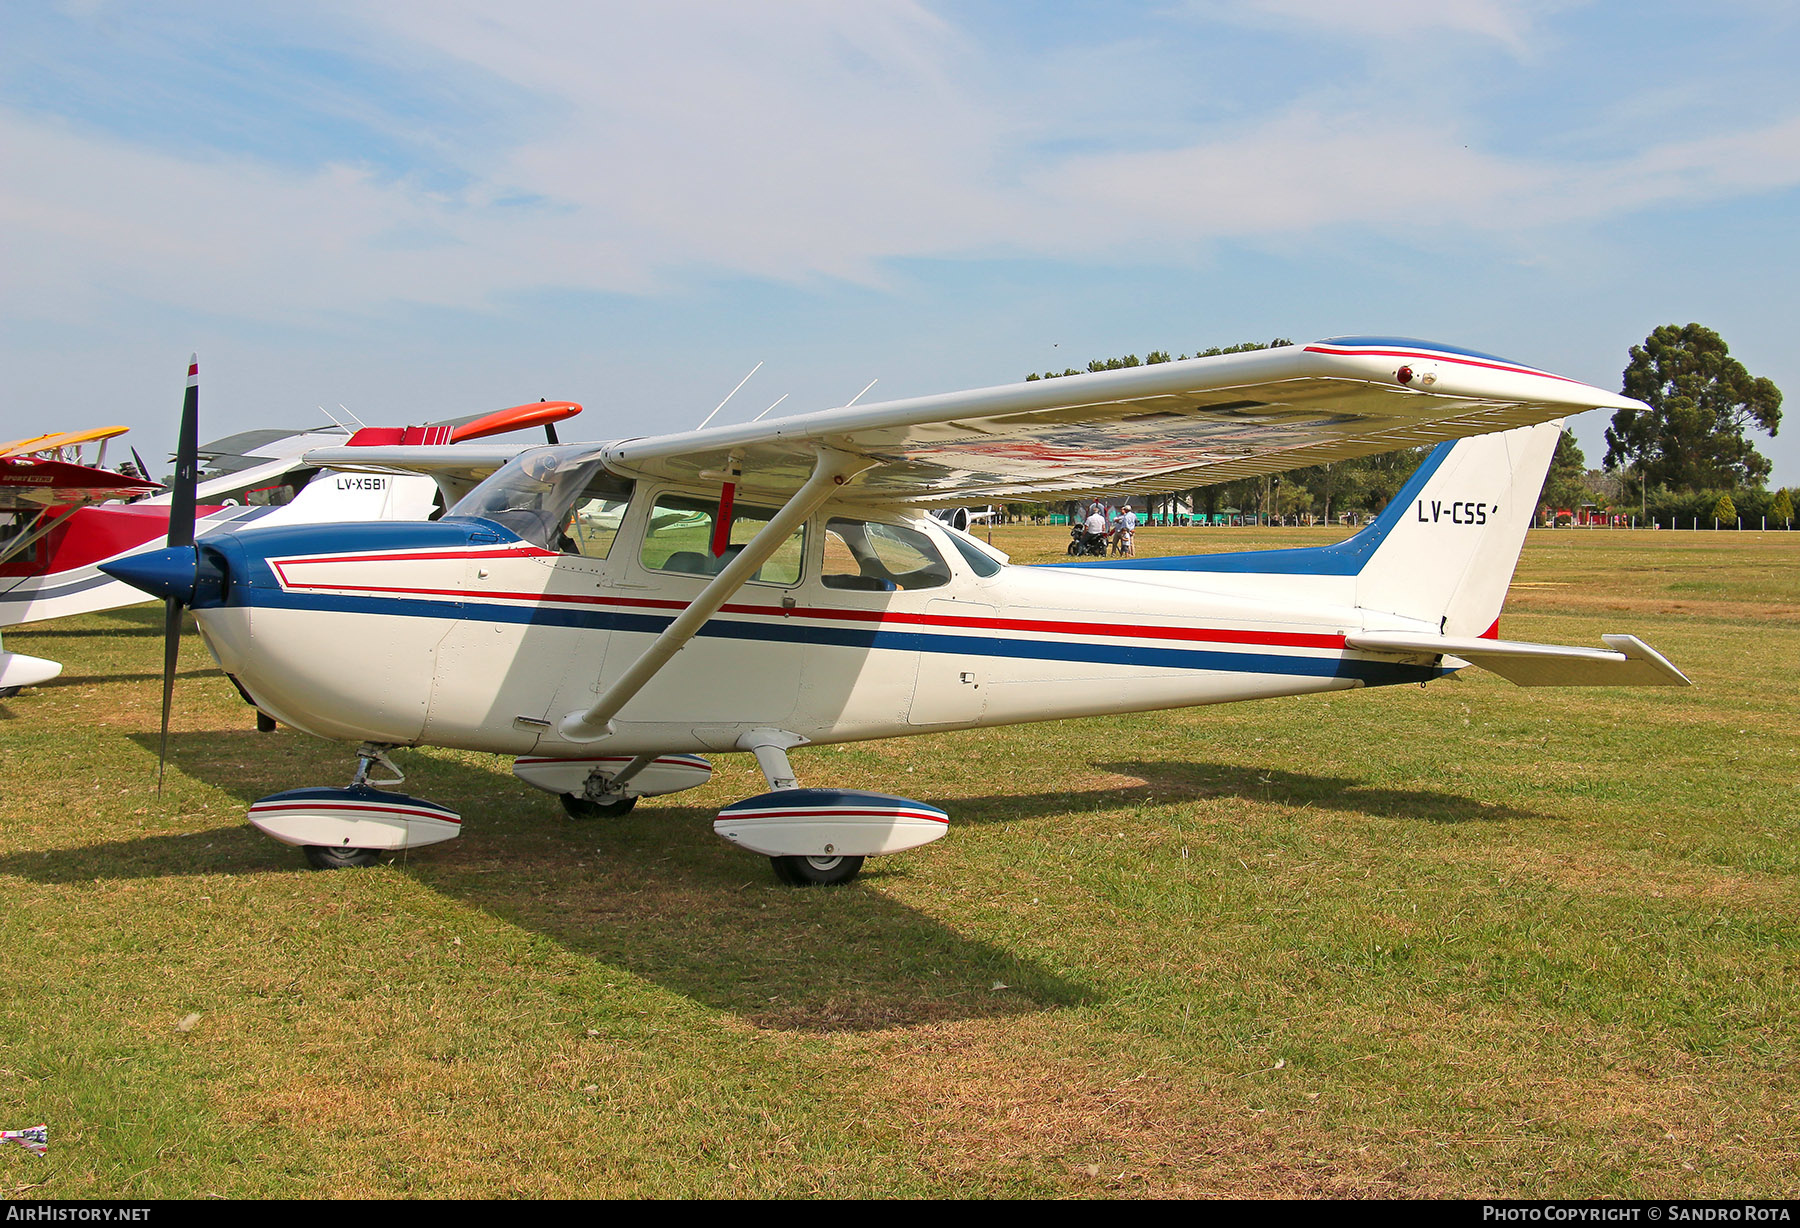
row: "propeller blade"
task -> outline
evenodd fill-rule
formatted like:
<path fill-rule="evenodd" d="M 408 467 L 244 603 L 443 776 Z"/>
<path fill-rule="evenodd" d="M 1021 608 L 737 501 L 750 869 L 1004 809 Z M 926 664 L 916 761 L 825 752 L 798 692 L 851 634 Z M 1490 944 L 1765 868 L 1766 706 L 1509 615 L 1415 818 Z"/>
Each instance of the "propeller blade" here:
<path fill-rule="evenodd" d="M 171 501 L 167 547 L 190 547 L 194 544 L 198 457 L 198 375 L 197 354 L 190 359 L 177 445 L 177 466 Z M 166 601 L 163 683 L 158 772 L 158 792 L 162 790 L 165 769 L 174 680 L 179 654 L 183 603 L 172 595 Z"/>
<path fill-rule="evenodd" d="M 172 547 L 193 545 L 194 537 L 198 458 L 197 426 L 198 402 L 198 369 L 196 356 L 191 357 L 177 443 L 177 466 L 172 493 L 167 545 Z"/>
<path fill-rule="evenodd" d="M 183 605 L 178 599 L 170 598 L 165 602 L 164 657 L 163 681 L 157 788 L 160 795 L 162 790 L 166 761 L 174 682 L 179 654 Z"/>

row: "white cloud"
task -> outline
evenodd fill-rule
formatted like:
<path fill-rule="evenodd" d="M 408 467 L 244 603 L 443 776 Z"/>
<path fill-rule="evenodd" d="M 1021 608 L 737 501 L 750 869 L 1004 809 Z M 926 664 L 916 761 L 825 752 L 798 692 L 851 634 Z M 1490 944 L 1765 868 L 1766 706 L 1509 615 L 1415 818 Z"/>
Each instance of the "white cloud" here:
<path fill-rule="evenodd" d="M 543 196 L 577 210 L 590 226 L 615 234 L 659 265 L 700 264 L 778 277 L 874 277 L 878 262 L 890 256 L 953 251 L 991 235 L 1008 205 L 986 181 L 999 136 L 997 121 L 954 83 L 962 49 L 942 24 L 912 3 L 815 5 L 525 6 L 500 20 L 469 6 L 387 10 L 386 19 L 423 32 L 434 48 L 515 82 L 554 92 L 564 120 L 552 130 L 533 134 L 505 162 L 483 169 L 492 182 Z"/>
<path fill-rule="evenodd" d="M 1094 156 L 1073 160 L 1041 178 L 1043 189 L 1086 203 L 1087 224 L 1097 228 L 1113 218 L 1125 243 L 1301 233 L 1350 225 L 1393 231 L 1425 228 L 1515 233 L 1600 219 L 1660 205 L 1698 203 L 1800 184 L 1800 118 L 1711 140 L 1665 144 L 1607 162 L 1560 163 L 1474 151 L 1448 126 L 1431 127 L 1373 115 L 1326 115 L 1300 110 L 1238 136 L 1167 151 Z"/>
<path fill-rule="evenodd" d="M 1652 206 L 1703 202 L 1800 184 L 1800 118 L 1703 140 L 1652 145 L 1597 163 L 1489 152 L 1457 112 L 1428 116 L 1375 99 L 1327 107 L 1302 100 L 1264 117 L 1238 117 L 1230 131 L 1128 152 L 1034 154 L 1031 142 L 1065 126 L 1057 112 L 1017 117 L 983 88 L 990 66 L 983 49 L 915 3 L 622 5 L 522 3 L 506 8 L 406 0 L 375 10 L 382 25 L 357 37 L 383 47 L 395 73 L 451 64 L 542 98 L 538 126 L 499 148 L 462 155 L 468 186 L 453 192 L 356 164 L 287 169 L 249 158 L 161 152 L 36 116 L 0 110 L 0 232 L 7 247 L 7 311 L 75 319 L 109 301 L 132 300 L 277 321 L 366 312 L 397 302 L 480 308 L 514 293 L 553 288 L 646 293 L 685 275 L 876 281 L 894 259 L 1009 254 L 1067 259 L 1103 254 L 1153 260 L 1225 240 L 1339 234 L 1344 228 L 1508 234 L 1593 221 Z M 1373 29 L 1433 22 L 1505 43 L 1528 35 L 1535 7 L 1466 0 L 1431 5 L 1397 0 L 1356 9 Z M 1264 11 L 1328 21 L 1317 0 L 1263 0 Z M 433 149 L 458 150 L 456 132 L 418 132 Z"/>
<path fill-rule="evenodd" d="M 1325 36 L 1348 35 L 1363 40 L 1426 40 L 1448 33 L 1496 43 L 1522 59 L 1534 54 L 1542 16 L 1573 6 L 1570 0 L 1363 0 L 1357 3 L 1328 0 L 1195 0 L 1186 7 L 1195 13 L 1216 20 L 1261 23 Z"/>

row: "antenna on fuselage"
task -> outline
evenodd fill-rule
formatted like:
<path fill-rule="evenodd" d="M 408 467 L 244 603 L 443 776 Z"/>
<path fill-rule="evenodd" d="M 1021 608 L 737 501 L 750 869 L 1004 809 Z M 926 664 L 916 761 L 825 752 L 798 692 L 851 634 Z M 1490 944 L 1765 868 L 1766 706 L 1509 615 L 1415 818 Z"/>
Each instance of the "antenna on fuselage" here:
<path fill-rule="evenodd" d="M 878 378 L 871 380 L 861 391 L 841 408 L 848 408 L 852 406 L 878 382 Z"/>
<path fill-rule="evenodd" d="M 748 381 L 764 363 L 760 360 L 738 383 L 704 420 L 695 429 L 703 429 L 724 406 Z"/>
<path fill-rule="evenodd" d="M 775 408 L 783 401 L 786 400 L 789 394 L 785 393 L 750 421 L 759 421 Z"/>

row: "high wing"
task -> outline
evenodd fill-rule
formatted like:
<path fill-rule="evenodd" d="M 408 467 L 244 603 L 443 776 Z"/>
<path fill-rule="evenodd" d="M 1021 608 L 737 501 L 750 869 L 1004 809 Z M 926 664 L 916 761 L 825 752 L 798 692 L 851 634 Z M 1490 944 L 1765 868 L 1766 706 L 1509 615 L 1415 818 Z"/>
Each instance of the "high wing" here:
<path fill-rule="evenodd" d="M 364 427 L 347 436 L 342 427 L 300 431 L 272 429 L 250 431 L 200 446 L 198 457 L 206 466 L 197 493 L 201 500 L 280 481 L 293 471 L 328 464 L 317 457 L 340 456 L 346 459 L 333 468 L 379 472 L 428 472 L 454 493 L 474 484 L 531 445 L 484 442 L 479 449 L 464 441 L 487 440 L 493 435 L 535 427 L 547 427 L 583 412 L 576 401 L 545 401 L 404 428 Z M 429 463 L 376 465 L 367 458 L 393 454 L 424 456 Z"/>
<path fill-rule="evenodd" d="M 32 510 L 120 499 L 162 489 L 157 483 L 133 478 L 108 470 L 61 461 L 30 457 L 0 458 L 0 512 Z"/>
<path fill-rule="evenodd" d="M 78 431 L 53 433 L 0 444 L 0 457 L 24 456 L 59 451 L 66 447 L 73 447 L 90 442 L 102 442 L 126 433 L 128 428 L 121 426 L 109 426 Z"/>
<path fill-rule="evenodd" d="M 350 472 L 423 474 L 436 480 L 450 505 L 512 459 L 538 445 L 484 441 L 480 444 L 337 447 L 314 448 L 303 456 L 307 464 Z"/>
<path fill-rule="evenodd" d="M 835 409 L 773 420 L 595 445 L 610 468 L 623 474 L 707 485 L 740 471 L 744 488 L 775 493 L 795 490 L 808 478 L 821 446 L 874 460 L 857 481 L 859 499 L 921 507 L 1132 492 L 1168 492 L 1543 422 L 1593 408 L 1640 408 L 1639 402 L 1505 359 L 1435 343 L 1389 338 L 1351 337 L 1298 345 Z M 430 472 L 442 480 L 451 464 L 461 486 L 484 461 L 502 462 L 523 449 L 494 450 L 491 458 L 427 448 L 332 449 L 309 452 L 309 463 Z"/>

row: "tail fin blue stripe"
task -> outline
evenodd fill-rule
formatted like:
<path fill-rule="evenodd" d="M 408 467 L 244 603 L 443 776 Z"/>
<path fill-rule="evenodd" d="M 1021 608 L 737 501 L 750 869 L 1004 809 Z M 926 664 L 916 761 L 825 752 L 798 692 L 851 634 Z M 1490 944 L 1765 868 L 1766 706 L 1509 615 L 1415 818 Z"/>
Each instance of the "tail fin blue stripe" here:
<path fill-rule="evenodd" d="M 1136 570 L 1353 576 L 1360 572 L 1448 456 L 1457 441 L 1446 441 L 1436 446 L 1376 520 L 1348 539 L 1328 546 L 1115 561 L 1048 564 L 1055 567 Z"/>

